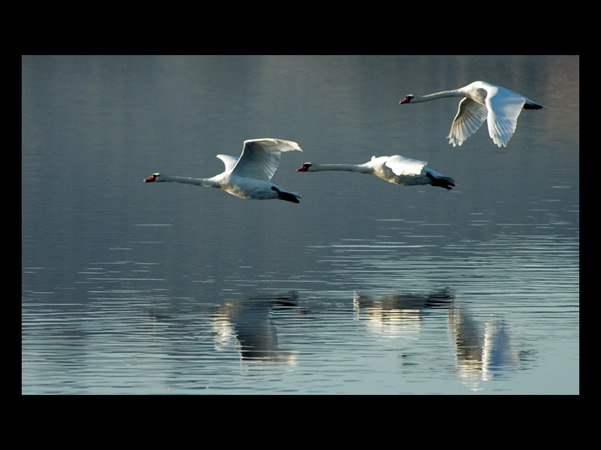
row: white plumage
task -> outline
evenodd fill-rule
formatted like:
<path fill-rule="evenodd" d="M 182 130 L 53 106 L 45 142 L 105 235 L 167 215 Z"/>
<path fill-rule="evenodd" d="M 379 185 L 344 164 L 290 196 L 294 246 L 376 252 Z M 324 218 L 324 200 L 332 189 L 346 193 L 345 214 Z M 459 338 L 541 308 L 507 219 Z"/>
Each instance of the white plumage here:
<path fill-rule="evenodd" d="M 523 96 L 500 86 L 481 81 L 477 81 L 458 89 L 439 92 L 427 95 L 409 95 L 399 102 L 403 104 L 424 102 L 447 97 L 462 97 L 448 137 L 449 141 L 453 146 L 460 145 L 476 131 L 480 128 L 484 121 L 487 121 L 489 134 L 494 143 L 500 147 L 506 146 L 516 129 L 518 116 L 523 109 L 540 109 L 544 107 Z"/>
<path fill-rule="evenodd" d="M 399 155 L 374 157 L 371 160 L 362 164 L 314 164 L 310 162 L 305 163 L 296 171 L 301 172 L 334 171 L 348 171 L 374 175 L 387 181 L 396 184 L 405 186 L 430 184 L 431 185 L 445 188 L 451 190 L 455 185 L 453 178 L 443 176 L 439 173 L 426 167 L 427 162 L 416 160 Z"/>
<path fill-rule="evenodd" d="M 278 167 L 281 153 L 289 151 L 303 151 L 296 142 L 278 139 L 267 139 L 256 139 L 244 141 L 243 151 L 239 158 L 222 154 L 216 156 L 224 162 L 225 172 L 210 178 L 194 178 L 164 175 L 156 173 L 145 179 L 144 182 L 172 182 L 219 188 L 233 195 L 246 199 L 279 199 L 299 203 L 300 194 L 285 191 L 270 181 Z"/>

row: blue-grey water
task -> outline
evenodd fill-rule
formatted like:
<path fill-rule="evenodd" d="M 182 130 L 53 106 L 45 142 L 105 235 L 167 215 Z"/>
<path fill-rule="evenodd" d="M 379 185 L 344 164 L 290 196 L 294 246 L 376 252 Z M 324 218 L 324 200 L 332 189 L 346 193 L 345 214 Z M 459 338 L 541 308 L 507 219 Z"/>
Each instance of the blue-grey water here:
<path fill-rule="evenodd" d="M 22 61 L 22 394 L 579 394 L 579 57 L 548 56 L 23 56 Z M 143 184 L 152 172 L 207 178 L 224 170 L 217 153 L 240 155 L 244 139 L 272 137 L 297 141 L 305 152 L 284 153 L 274 183 L 302 194 L 301 203 L 243 200 L 217 190 L 177 184 Z M 399 106 L 403 96 L 457 88 L 479 79 L 500 84 L 548 107 L 540 111 L 523 111 L 508 148 L 497 149 L 484 127 L 455 149 L 446 139 L 459 99 Z M 362 163 L 374 156 L 394 153 L 426 161 L 429 167 L 457 180 L 453 191 L 428 186 L 400 187 L 370 176 L 342 172 L 295 173 L 302 162 Z"/>

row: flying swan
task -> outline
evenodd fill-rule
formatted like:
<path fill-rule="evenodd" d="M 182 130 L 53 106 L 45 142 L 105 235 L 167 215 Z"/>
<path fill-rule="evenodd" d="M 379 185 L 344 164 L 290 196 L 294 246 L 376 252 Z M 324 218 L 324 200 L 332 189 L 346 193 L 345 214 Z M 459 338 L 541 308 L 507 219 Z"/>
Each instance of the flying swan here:
<path fill-rule="evenodd" d="M 540 109 L 544 107 L 536 103 L 524 96 L 511 91 L 503 87 L 494 85 L 483 81 L 476 81 L 466 86 L 455 90 L 444 91 L 422 96 L 416 95 L 409 95 L 399 102 L 401 104 L 425 102 L 447 97 L 463 97 L 459 104 L 458 111 L 453 121 L 449 136 L 449 144 L 460 145 L 476 131 L 480 128 L 483 122 L 487 119 L 489 134 L 495 144 L 506 147 L 516 128 L 518 116 L 523 109 Z"/>
<path fill-rule="evenodd" d="M 281 152 L 294 151 L 303 151 L 296 142 L 270 138 L 264 139 L 245 140 L 240 158 L 222 154 L 215 155 L 225 163 L 225 171 L 211 178 L 194 178 L 166 175 L 155 173 L 144 180 L 145 183 L 152 182 L 174 182 L 221 189 L 235 196 L 245 199 L 256 199 L 260 200 L 277 199 L 298 203 L 301 196 L 297 193 L 288 192 L 272 183 L 271 179 L 278 168 Z"/>
<path fill-rule="evenodd" d="M 456 185 L 452 178 L 443 176 L 439 173 L 426 167 L 427 162 L 416 160 L 398 155 L 391 156 L 372 156 L 371 160 L 363 164 L 354 165 L 352 164 L 314 164 L 310 162 L 305 163 L 296 172 L 339 171 L 348 171 L 374 175 L 389 182 L 405 186 L 431 184 L 429 185 L 445 188 L 449 190 Z"/>

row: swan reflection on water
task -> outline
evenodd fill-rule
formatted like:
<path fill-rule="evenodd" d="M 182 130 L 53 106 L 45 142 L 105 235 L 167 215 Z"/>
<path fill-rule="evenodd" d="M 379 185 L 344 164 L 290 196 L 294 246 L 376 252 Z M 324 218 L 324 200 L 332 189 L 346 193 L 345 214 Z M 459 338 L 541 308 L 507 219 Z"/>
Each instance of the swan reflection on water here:
<path fill-rule="evenodd" d="M 278 342 L 277 331 L 270 314 L 272 310 L 294 308 L 298 302 L 298 294 L 294 292 L 289 294 L 251 296 L 237 300 L 229 300 L 219 307 L 213 317 L 213 329 L 215 333 L 215 345 L 217 350 L 222 348 L 233 339 L 237 342 L 241 360 L 255 360 L 281 362 L 294 365 L 296 361 L 297 352 L 292 351 L 281 348 Z"/>
<path fill-rule="evenodd" d="M 521 354 L 517 351 L 510 333 L 509 325 L 502 316 L 496 315 L 484 324 L 484 331 L 481 324 L 472 318 L 466 308 L 451 308 L 448 313 L 449 328 L 456 350 L 458 374 L 463 381 L 474 389 L 478 389 L 478 382 L 491 380 L 495 375 L 500 375 L 519 368 Z"/>
<path fill-rule="evenodd" d="M 454 299 L 453 294 L 447 288 L 430 294 L 410 293 L 399 293 L 374 297 L 354 292 L 353 302 L 354 310 L 367 320 L 367 326 L 370 331 L 384 333 L 393 335 L 419 332 L 424 318 L 431 309 L 449 308 Z"/>
<path fill-rule="evenodd" d="M 368 331 L 391 335 L 419 333 L 429 313 L 436 309 L 446 309 L 449 333 L 456 356 L 456 366 L 460 379 L 472 389 L 479 390 L 479 382 L 489 380 L 496 376 L 519 368 L 521 360 L 526 353 L 517 351 L 511 335 L 509 326 L 502 316 L 496 315 L 483 324 L 473 318 L 465 307 L 456 305 L 454 294 L 447 288 L 427 294 L 407 293 L 377 296 L 373 297 L 354 292 L 354 309 L 362 318 L 366 319 Z"/>
<path fill-rule="evenodd" d="M 338 342 L 365 342 L 377 346 L 369 351 L 378 352 L 380 343 L 361 337 L 361 329 L 372 335 L 384 336 L 395 347 L 399 341 L 398 354 L 403 357 L 402 340 L 396 339 L 410 336 L 416 344 L 411 352 L 425 356 L 432 351 L 452 352 L 455 360 L 453 370 L 461 382 L 474 391 L 481 389 L 483 383 L 497 376 L 504 376 L 522 367 L 529 353 L 516 347 L 508 322 L 501 315 L 494 315 L 488 320 L 482 320 L 470 313 L 468 307 L 460 303 L 449 288 L 422 293 L 405 292 L 382 295 L 366 295 L 355 292 L 346 297 L 353 304 L 335 302 L 334 316 L 332 316 L 332 303 L 312 294 L 304 300 L 297 292 L 256 294 L 229 299 L 203 309 L 201 317 L 208 318 L 211 338 L 208 343 L 217 353 L 235 351 L 242 363 L 267 362 L 297 367 L 301 353 L 318 345 L 330 345 L 332 336 Z M 279 343 L 278 332 L 285 335 L 285 344 Z M 310 328 L 319 333 L 309 336 L 304 332 Z M 449 370 L 437 365 L 431 370 Z M 163 322 L 177 322 L 163 317 Z M 327 322 L 320 321 L 323 316 L 328 316 Z M 421 363 L 414 368 L 424 369 Z M 430 364 L 428 358 L 422 363 Z"/>

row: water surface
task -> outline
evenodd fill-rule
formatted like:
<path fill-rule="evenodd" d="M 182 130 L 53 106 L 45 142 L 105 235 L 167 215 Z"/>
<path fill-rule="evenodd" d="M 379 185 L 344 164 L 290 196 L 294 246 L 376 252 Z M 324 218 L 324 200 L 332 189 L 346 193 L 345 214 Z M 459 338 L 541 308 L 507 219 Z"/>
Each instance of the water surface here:
<path fill-rule="evenodd" d="M 22 393 L 35 394 L 578 394 L 579 386 L 579 59 L 565 56 L 24 56 L 22 67 Z M 173 184 L 148 185 L 141 181 L 155 171 L 186 176 L 211 176 L 224 170 L 217 153 L 240 155 L 243 139 L 273 137 L 298 141 L 304 151 L 284 154 L 273 182 L 303 195 L 300 205 L 277 201 L 245 201 L 216 190 Z M 408 93 L 428 93 L 462 86 L 478 78 L 501 84 L 549 107 L 541 111 L 524 111 L 507 149 L 497 149 L 483 128 L 457 149 L 445 139 L 458 106 L 455 98 L 411 106 L 397 104 Z M 430 186 L 398 187 L 373 177 L 347 173 L 295 173 L 304 161 L 362 163 L 374 155 L 398 154 L 427 161 L 430 167 L 458 181 L 452 192 Z"/>

